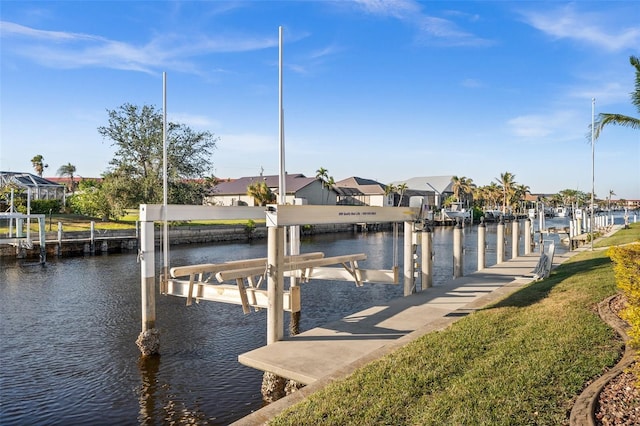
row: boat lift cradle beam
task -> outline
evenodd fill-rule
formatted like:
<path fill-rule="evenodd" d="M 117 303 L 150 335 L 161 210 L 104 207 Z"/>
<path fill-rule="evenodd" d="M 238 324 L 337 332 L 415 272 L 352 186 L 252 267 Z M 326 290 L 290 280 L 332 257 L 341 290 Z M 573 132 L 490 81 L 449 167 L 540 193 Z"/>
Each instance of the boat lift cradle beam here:
<path fill-rule="evenodd" d="M 151 205 L 140 205 L 141 240 L 139 258 L 141 262 L 142 320 L 142 332 L 155 328 L 155 274 L 154 267 L 155 261 L 154 222 L 165 220 L 169 221 L 231 219 L 266 219 L 268 230 L 268 252 L 266 269 L 268 278 L 267 298 L 267 344 L 283 339 L 283 330 L 285 258 L 284 253 L 284 227 L 309 224 L 325 224 L 405 222 L 405 239 L 411 239 L 415 223 L 419 215 L 419 208 L 409 207 L 337 206 L 297 205 L 270 205 L 266 208 L 237 206 L 233 207 L 166 205 Z M 413 287 L 414 278 L 412 261 L 406 259 L 412 259 L 413 253 L 407 250 L 405 240 L 405 264 L 404 279 L 405 293 Z M 357 266 L 352 264 L 349 274 L 355 275 Z M 193 286 L 190 293 L 188 285 L 186 292 L 193 297 Z"/>

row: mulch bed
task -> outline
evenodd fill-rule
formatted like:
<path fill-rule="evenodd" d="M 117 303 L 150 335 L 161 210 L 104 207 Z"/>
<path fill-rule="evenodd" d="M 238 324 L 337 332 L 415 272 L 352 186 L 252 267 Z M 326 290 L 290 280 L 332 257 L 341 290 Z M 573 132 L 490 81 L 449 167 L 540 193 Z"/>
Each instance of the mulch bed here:
<path fill-rule="evenodd" d="M 599 395 L 598 403 L 595 414 L 596 425 L 606 426 L 640 425 L 640 383 L 637 376 L 633 373 L 639 370 L 632 364 L 627 370 L 608 382 Z M 610 307 L 615 313 L 619 313 L 626 305 L 623 295 L 619 295 L 610 302 Z"/>

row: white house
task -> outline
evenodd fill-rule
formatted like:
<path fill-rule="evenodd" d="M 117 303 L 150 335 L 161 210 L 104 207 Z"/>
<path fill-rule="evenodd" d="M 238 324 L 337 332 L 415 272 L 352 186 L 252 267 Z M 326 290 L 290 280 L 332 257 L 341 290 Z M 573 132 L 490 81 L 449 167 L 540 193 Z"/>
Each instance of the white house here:
<path fill-rule="evenodd" d="M 244 177 L 232 180 L 222 181 L 216 185 L 212 193 L 205 197 L 204 204 L 224 206 L 243 205 L 253 206 L 257 204 L 252 196 L 247 195 L 248 187 L 252 184 L 258 182 L 265 182 L 272 192 L 277 195 L 279 194 L 279 175 L 271 175 L 267 176 L 256 176 Z M 286 174 L 285 179 L 285 191 L 286 189 L 285 202 L 288 204 L 293 204 L 295 198 L 306 200 L 306 204 L 321 205 L 325 204 L 336 205 L 337 193 L 333 188 L 327 189 L 319 179 L 306 177 L 302 174 Z"/>

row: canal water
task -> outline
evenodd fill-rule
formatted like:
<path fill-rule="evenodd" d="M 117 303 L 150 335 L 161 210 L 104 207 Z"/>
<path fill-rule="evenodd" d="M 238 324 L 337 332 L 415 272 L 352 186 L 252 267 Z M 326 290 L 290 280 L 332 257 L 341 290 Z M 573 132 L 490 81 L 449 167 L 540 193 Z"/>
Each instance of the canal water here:
<path fill-rule="evenodd" d="M 0 265 L 0 425 L 74 425 L 78 424 L 111 425 L 203 424 L 222 425 L 236 420 L 263 406 L 260 391 L 262 372 L 240 365 L 237 360 L 238 355 L 266 344 L 266 310 L 243 315 L 241 306 L 209 302 L 185 306 L 185 299 L 157 295 L 157 326 L 161 332 L 161 356 L 143 360 L 135 343 L 141 328 L 140 287 L 140 267 L 133 253 L 73 258 L 49 258 L 45 266 L 3 259 Z M 302 284 L 302 307 L 301 332 L 403 295 L 403 285 L 372 284 L 356 287 L 353 282 L 313 281 Z M 389 269 L 393 266 L 394 248 L 392 232 L 320 235 L 302 239 L 301 252 L 322 251 L 328 256 L 365 252 L 369 258 L 359 266 L 369 269 Z M 171 266 L 201 263 L 213 263 L 266 256 L 266 241 L 255 242 L 171 247 Z M 453 272 L 452 227 L 434 229 L 434 286 L 450 279 Z M 477 270 L 477 226 L 464 228 L 465 274 Z M 489 224 L 487 234 L 487 265 L 495 264 L 495 225 Z M 402 270 L 403 240 L 400 232 L 397 256 Z M 547 221 L 548 226 L 566 226 L 562 219 Z"/>

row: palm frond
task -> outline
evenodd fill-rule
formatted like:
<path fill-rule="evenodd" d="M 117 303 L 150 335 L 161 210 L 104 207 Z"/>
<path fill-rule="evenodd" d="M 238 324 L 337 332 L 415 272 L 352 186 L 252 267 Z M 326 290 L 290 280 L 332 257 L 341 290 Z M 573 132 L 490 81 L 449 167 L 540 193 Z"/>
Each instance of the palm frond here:
<path fill-rule="evenodd" d="M 594 139 L 598 139 L 604 127 L 611 124 L 625 127 L 629 127 L 633 129 L 640 129 L 640 119 L 619 114 L 600 113 L 594 125 Z"/>

